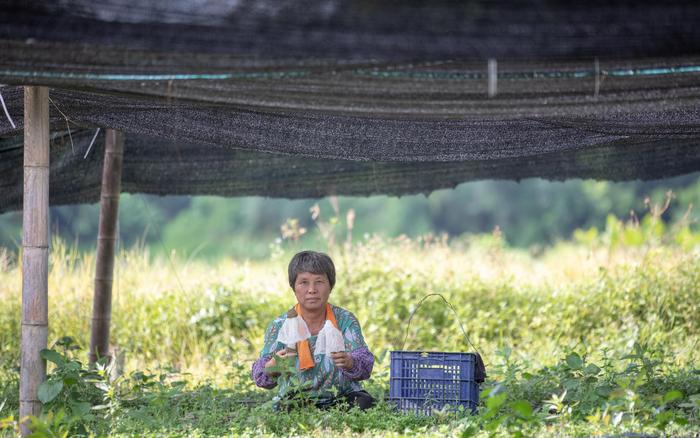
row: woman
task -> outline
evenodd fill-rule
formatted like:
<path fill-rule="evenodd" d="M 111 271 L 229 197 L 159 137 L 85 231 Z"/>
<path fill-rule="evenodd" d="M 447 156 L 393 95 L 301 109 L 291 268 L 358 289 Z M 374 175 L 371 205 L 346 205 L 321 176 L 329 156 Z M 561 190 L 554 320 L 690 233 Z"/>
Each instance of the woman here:
<path fill-rule="evenodd" d="M 332 260 L 325 254 L 312 251 L 303 251 L 293 257 L 288 266 L 289 283 L 296 297 L 297 305 L 273 321 L 266 330 L 265 343 L 259 358 L 252 366 L 252 374 L 257 386 L 268 389 L 276 387 L 278 374 L 270 369 L 276 365 L 276 358 L 295 356 L 301 382 L 310 382 L 310 391 L 317 401 L 317 406 L 327 406 L 343 400 L 362 409 L 372 407 L 375 400 L 361 386 L 359 381 L 369 378 L 375 360 L 364 341 L 359 323 L 354 315 L 346 310 L 327 303 L 335 282 L 335 269 Z"/>

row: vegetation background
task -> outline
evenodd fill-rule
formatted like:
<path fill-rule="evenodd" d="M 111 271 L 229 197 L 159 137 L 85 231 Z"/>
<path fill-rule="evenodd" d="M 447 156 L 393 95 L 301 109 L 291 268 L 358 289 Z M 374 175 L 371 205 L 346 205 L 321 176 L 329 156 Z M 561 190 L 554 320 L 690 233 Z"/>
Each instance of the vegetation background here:
<path fill-rule="evenodd" d="M 41 395 L 46 399 L 44 415 L 32 424 L 36 436 L 111 436 L 334 435 L 523 436 L 603 436 L 631 434 L 694 436 L 700 432 L 700 237 L 689 204 L 699 192 L 697 175 L 664 182 L 619 184 L 584 182 L 472 183 L 424 197 L 289 201 L 248 199 L 126 197 L 120 218 L 123 241 L 115 262 L 112 331 L 116 370 L 86 368 L 95 256 L 87 237 L 55 237 L 51 245 L 49 284 L 50 298 L 49 377 Z M 330 252 L 340 273 L 331 301 L 352 310 L 361 322 L 364 334 L 378 361 L 366 387 L 381 403 L 369 412 L 305 409 L 276 413 L 269 405 L 273 393 L 255 388 L 249 376 L 251 362 L 257 357 L 266 324 L 294 303 L 284 275 L 289 257 L 303 245 Z M 429 417 L 396 413 L 388 400 L 390 350 L 473 351 L 458 328 L 462 321 L 470 338 L 484 356 L 489 377 L 483 386 L 478 416 L 439 410 Z M 0 250 L 0 436 L 13 436 L 17 430 L 21 268 L 15 242 Z M 95 206 L 54 208 L 54 226 L 63 227 L 56 218 L 73 210 L 89 231 L 96 221 Z M 527 223 L 537 230 L 546 223 L 559 230 L 545 238 L 519 241 Z M 438 299 L 427 300 L 407 327 L 406 322 L 427 293 L 440 293 L 456 307 L 456 316 Z M 3 233 L 19 240 L 14 215 L 2 215 Z M 463 233 L 447 234 L 434 223 L 462 225 Z M 166 223 L 167 209 L 181 202 L 176 218 Z M 444 201 L 461 195 L 455 215 Z M 250 227 L 244 238 L 233 237 L 245 224 Z M 218 235 L 223 249 L 214 250 Z"/>
<path fill-rule="evenodd" d="M 466 234 L 488 233 L 498 226 L 507 243 L 513 247 L 540 249 L 557 241 L 571 238 L 576 229 L 603 228 L 609 214 L 627 219 L 632 212 L 641 217 L 649 210 L 644 201 L 648 196 L 654 203 L 662 203 L 666 192 L 672 190 L 676 198 L 662 218 L 666 221 L 675 221 L 687 214 L 690 205 L 700 206 L 700 172 L 680 177 L 648 182 L 639 181 L 618 183 L 575 180 L 552 182 L 539 179 L 530 179 L 519 182 L 503 181 L 482 181 L 463 184 L 454 189 L 439 190 L 427 196 L 421 194 L 401 197 L 339 197 L 335 206 L 328 202 L 319 203 L 323 217 L 336 216 L 338 211 L 354 210 L 355 216 L 353 239 L 361 239 L 366 233 L 395 237 L 404 234 L 413 238 L 428 233 L 438 234 L 447 233 L 451 238 Z M 139 195 L 122 195 L 119 212 L 119 230 L 122 247 L 128 248 L 137 243 L 149 247 L 153 254 L 175 250 L 188 256 L 213 260 L 223 256 L 231 256 L 242 259 L 266 259 L 271 253 L 270 243 L 280 236 L 280 227 L 289 218 L 297 219 L 297 227 L 309 230 L 315 227 L 308 211 L 318 200 L 289 200 L 254 197 L 234 198 L 202 197 L 163 197 Z M 51 208 L 51 232 L 83 250 L 92 250 L 95 246 L 99 209 L 98 205 L 81 205 Z M 21 213 L 0 214 L 0 246 L 16 251 L 21 243 Z M 312 236 L 301 236 L 302 243 L 313 246 L 317 244 Z M 700 213 L 691 209 L 689 217 L 694 228 Z"/>

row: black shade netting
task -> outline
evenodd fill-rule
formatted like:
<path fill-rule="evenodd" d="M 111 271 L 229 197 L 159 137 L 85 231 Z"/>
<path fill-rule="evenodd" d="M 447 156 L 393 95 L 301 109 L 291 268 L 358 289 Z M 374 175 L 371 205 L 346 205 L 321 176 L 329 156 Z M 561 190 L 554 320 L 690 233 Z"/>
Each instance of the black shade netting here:
<path fill-rule="evenodd" d="M 100 136 L 87 158 L 82 159 L 96 127 L 124 130 L 126 141 L 123 183 L 124 191 L 165 194 L 201 194 L 312 197 L 334 194 L 410 193 L 425 192 L 475 179 L 540 177 L 544 178 L 653 179 L 700 170 L 700 4 L 687 2 L 659 5 L 644 2 L 590 3 L 579 7 L 565 2 L 462 2 L 236 1 L 208 2 L 114 0 L 105 2 L 8 2 L 0 12 L 0 84 L 8 115 L 0 114 L 0 212 L 21 207 L 22 123 L 22 84 L 51 86 L 51 203 L 94 202 L 99 194 L 103 141 Z M 486 58 L 494 58 L 489 72 Z"/>

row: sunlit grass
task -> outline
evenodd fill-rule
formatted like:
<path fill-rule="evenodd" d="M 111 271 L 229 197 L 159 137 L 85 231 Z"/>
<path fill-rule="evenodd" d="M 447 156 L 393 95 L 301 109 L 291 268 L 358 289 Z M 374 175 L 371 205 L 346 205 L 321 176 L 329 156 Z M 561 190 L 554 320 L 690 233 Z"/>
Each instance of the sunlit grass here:
<path fill-rule="evenodd" d="M 699 326 L 696 272 L 700 264 L 697 253 L 670 246 L 615 248 L 562 243 L 537 255 L 505 247 L 496 236 L 448 244 L 439 238 L 390 240 L 374 237 L 351 247 L 340 246 L 330 249 L 338 268 L 338 283 L 331 300 L 354 311 L 362 321 L 366 338 L 375 351 L 401 348 L 407 317 L 421 297 L 431 292 L 442 293 L 454 304 L 473 341 L 488 356 L 504 345 L 516 345 L 519 354 L 537 364 L 547 364 L 565 347 L 592 351 L 605 347 L 623 350 L 641 337 L 664 344 L 682 361 L 696 360 L 697 335 L 691 331 Z M 252 360 L 260 343 L 267 320 L 294 303 L 286 278 L 286 263 L 290 255 L 281 250 L 267 262 L 251 262 L 223 259 L 214 264 L 182 259 L 175 252 L 166 257 L 152 257 L 144 247 L 119 251 L 116 259 L 114 276 L 112 341 L 125 356 L 128 370 L 167 364 L 191 373 L 197 378 L 212 379 L 211 367 L 226 369 L 221 359 Z M 79 253 L 60 240 L 52 241 L 49 278 L 50 340 L 69 334 L 85 346 L 88 341 L 93 289 L 94 253 Z M 432 349 L 465 349 L 460 332 L 450 312 L 440 302 L 428 302 L 415 318 L 408 337 L 411 348 Z M 0 314 L 5 321 L 19 317 L 21 282 L 20 264 L 4 254 L 0 259 Z M 237 315 L 221 313 L 218 301 L 224 300 L 234 311 L 237 306 L 251 307 L 256 319 L 242 329 L 206 337 L 194 321 L 203 311 L 212 313 L 212 325 Z M 14 346 L 4 352 L 17 352 L 17 324 L 2 329 L 3 344 Z M 449 338 L 437 343 L 436 334 L 451 334 Z"/>
<path fill-rule="evenodd" d="M 623 357 L 638 343 L 647 345 L 664 360 L 664 372 L 697 368 L 700 356 L 700 254 L 696 246 L 688 247 L 653 239 L 629 246 L 603 237 L 592 243 L 561 242 L 551 248 L 527 250 L 508 248 L 497 234 L 449 240 L 438 236 L 390 239 L 372 236 L 351 245 L 332 245 L 328 251 L 335 261 L 339 276 L 330 301 L 353 311 L 361 322 L 365 338 L 378 359 L 370 386 L 376 395 L 386 392 L 389 367 L 387 351 L 397 349 L 472 351 L 458 328 L 457 318 L 463 323 L 472 343 L 481 351 L 490 371 L 499 365 L 498 352 L 512 347 L 512 358 L 530 371 L 557 364 L 573 351 L 598 364 L 608 356 Z M 404 420 L 414 433 L 439 435 L 469 426 L 463 422 L 391 418 L 384 429 L 379 419 L 348 414 L 336 422 L 312 412 L 301 419 L 307 429 L 296 425 L 294 416 L 272 419 L 261 409 L 225 414 L 236 398 L 264 392 L 254 388 L 249 376 L 250 363 L 257 357 L 266 325 L 295 302 L 286 279 L 286 265 L 291 255 L 284 242 L 275 248 L 270 260 L 253 262 L 227 258 L 210 263 L 173 253 L 155 256 L 142 246 L 119 251 L 116 257 L 113 294 L 112 345 L 125 374 L 137 370 L 178 372 L 185 376 L 194 401 L 178 405 L 183 417 L 170 413 L 173 424 L 153 423 L 155 435 L 180 434 L 190 419 L 187 409 L 210 410 L 209 389 L 235 391 L 214 402 L 206 433 L 222 432 L 220 422 L 237 431 L 279 433 L 280 428 L 296 434 L 331 432 L 342 435 L 361 431 L 372 436 L 372 426 L 386 431 L 401 430 Z M 67 334 L 87 348 L 92 308 L 94 253 L 81 253 L 60 240 L 52 241 L 49 280 L 50 328 L 49 344 Z M 21 295 L 21 258 L 0 250 L 0 395 L 16 393 L 16 368 L 19 362 L 19 330 Z M 536 429 L 537 433 L 589 435 L 604 431 L 647 430 L 628 422 L 616 429 L 609 425 L 581 423 Z M 128 436 L 147 423 L 135 411 L 117 421 Z M 455 306 L 457 317 L 439 300 L 427 300 L 419 310 L 415 305 L 428 293 L 440 293 Z M 510 382 L 512 390 L 530 391 L 528 380 Z M 412 312 L 417 311 L 409 328 L 406 324 Z M 368 431 L 366 421 L 375 421 Z"/>

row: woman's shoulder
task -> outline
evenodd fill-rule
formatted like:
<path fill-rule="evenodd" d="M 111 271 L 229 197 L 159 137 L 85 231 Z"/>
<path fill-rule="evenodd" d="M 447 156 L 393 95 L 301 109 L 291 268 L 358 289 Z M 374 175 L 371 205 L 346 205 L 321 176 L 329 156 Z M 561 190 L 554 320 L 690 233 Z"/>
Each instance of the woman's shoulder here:
<path fill-rule="evenodd" d="M 287 318 L 288 312 L 286 312 L 272 320 L 269 324 L 269 327 L 280 327 L 284 322 Z"/>
<path fill-rule="evenodd" d="M 339 306 L 332 304 L 329 303 L 334 314 L 336 318 L 340 317 L 355 316 L 350 311 Z"/>
<path fill-rule="evenodd" d="M 344 326 L 348 326 L 357 321 L 356 317 L 353 313 L 348 310 L 338 306 L 331 304 L 332 309 L 339 326 L 343 327 Z"/>

